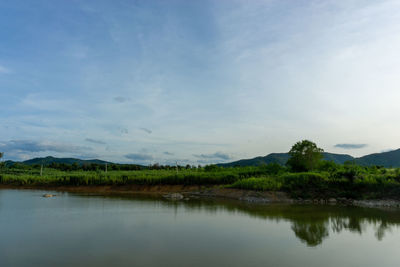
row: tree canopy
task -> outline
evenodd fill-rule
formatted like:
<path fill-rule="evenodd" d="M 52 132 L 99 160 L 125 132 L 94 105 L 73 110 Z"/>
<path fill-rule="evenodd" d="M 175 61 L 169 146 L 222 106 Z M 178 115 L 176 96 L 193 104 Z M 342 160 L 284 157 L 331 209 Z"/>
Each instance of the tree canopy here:
<path fill-rule="evenodd" d="M 287 160 L 287 165 L 294 171 L 310 171 L 316 168 L 322 159 L 323 157 L 322 153 L 323 149 L 317 147 L 317 146 L 314 142 L 307 140 L 302 140 L 293 145 L 289 153 L 290 157 L 288 161 Z"/>

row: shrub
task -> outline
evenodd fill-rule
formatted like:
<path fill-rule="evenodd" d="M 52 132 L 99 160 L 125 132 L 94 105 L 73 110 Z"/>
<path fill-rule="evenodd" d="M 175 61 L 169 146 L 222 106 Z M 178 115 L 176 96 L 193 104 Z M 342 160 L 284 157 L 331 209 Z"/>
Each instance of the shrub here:
<path fill-rule="evenodd" d="M 320 188 L 327 184 L 328 179 L 325 178 L 325 177 L 318 173 L 307 172 L 305 173 L 295 173 L 287 174 L 282 176 L 282 183 L 284 187 L 285 188 L 290 190 L 293 189 L 301 189 L 316 188 Z"/>
<path fill-rule="evenodd" d="M 354 181 L 359 174 L 361 173 L 361 169 L 359 166 L 350 164 L 352 165 L 345 165 L 340 169 L 336 170 L 333 174 L 333 177 L 336 178 L 346 178 L 350 183 L 354 183 Z"/>

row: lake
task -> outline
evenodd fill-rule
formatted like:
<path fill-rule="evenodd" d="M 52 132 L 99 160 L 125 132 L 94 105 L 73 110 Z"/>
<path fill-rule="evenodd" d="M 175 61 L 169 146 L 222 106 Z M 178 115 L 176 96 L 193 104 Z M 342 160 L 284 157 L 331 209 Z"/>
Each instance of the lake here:
<path fill-rule="evenodd" d="M 235 201 L 207 200 L 170 201 L 154 197 L 133 197 L 89 196 L 76 194 L 34 190 L 14 190 L 2 189 L 0 193 L 0 266 L 268 266 L 305 266 L 309 267 L 316 266 L 400 266 L 399 250 L 400 244 L 400 210 L 384 210 L 347 206 L 311 205 L 252 205 Z M 52 198 L 41 197 L 46 193 L 57 194 Z"/>

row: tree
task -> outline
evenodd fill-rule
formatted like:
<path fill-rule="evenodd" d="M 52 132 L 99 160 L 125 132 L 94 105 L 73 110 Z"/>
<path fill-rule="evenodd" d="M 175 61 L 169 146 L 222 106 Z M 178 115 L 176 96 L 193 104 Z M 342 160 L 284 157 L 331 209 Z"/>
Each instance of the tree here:
<path fill-rule="evenodd" d="M 298 142 L 294 144 L 289 152 L 290 157 L 287 164 L 293 171 L 299 171 L 297 172 L 306 171 L 310 171 L 315 169 L 323 158 L 322 153 L 324 149 L 318 148 L 316 144 L 308 140 L 304 140 Z"/>
<path fill-rule="evenodd" d="M 0 161 L 2 157 L 3 159 L 4 152 L 0 152 Z M 3 164 L 4 163 L 0 162 L 0 167 L 4 166 L 3 165 Z"/>

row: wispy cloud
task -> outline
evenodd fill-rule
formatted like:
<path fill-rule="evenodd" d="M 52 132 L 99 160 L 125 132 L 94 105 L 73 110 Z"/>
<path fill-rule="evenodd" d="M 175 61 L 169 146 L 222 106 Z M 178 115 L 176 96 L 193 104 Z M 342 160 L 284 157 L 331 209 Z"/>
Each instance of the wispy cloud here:
<path fill-rule="evenodd" d="M 166 151 L 162 153 L 165 155 L 171 156 L 175 154 L 167 151 Z"/>
<path fill-rule="evenodd" d="M 85 141 L 88 142 L 96 144 L 105 144 L 107 143 L 101 140 L 98 140 L 90 138 L 86 138 Z"/>
<path fill-rule="evenodd" d="M 209 154 L 194 154 L 193 156 L 197 158 L 204 159 L 214 159 L 227 160 L 231 159 L 231 156 L 225 153 L 219 152 L 215 152 L 217 153 Z"/>
<path fill-rule="evenodd" d="M 136 161 L 148 161 L 153 160 L 153 156 L 146 154 L 134 153 L 129 154 L 125 155 L 125 158 Z"/>
<path fill-rule="evenodd" d="M 368 146 L 367 144 L 336 144 L 335 146 L 336 148 L 349 149 L 360 149 L 364 148 Z"/>
<path fill-rule="evenodd" d="M 149 134 L 153 133 L 152 132 L 152 130 L 145 128 L 141 128 L 139 129 Z"/>
<path fill-rule="evenodd" d="M 131 4 L 126 1 L 77 1 L 73 6 L 64 0 L 58 5 L 21 5 L 16 1 L 8 1 L 7 8 L 0 8 L 0 24 L 18 30 L 18 34 L 26 37 L 26 42 L 21 42 L 16 38 L 3 38 L 1 46 L 8 56 L 0 58 L 0 124 L 1 140 L 67 140 L 77 146 L 93 146 L 92 152 L 117 161 L 127 161 L 126 154 L 133 152 L 152 156 L 157 160 L 187 158 L 191 160 L 218 161 L 231 160 L 230 155 L 252 157 L 278 151 L 287 151 L 294 142 L 305 136 L 318 142 L 318 146 L 332 148 L 340 140 L 360 140 L 370 145 L 364 148 L 338 144 L 337 150 L 350 149 L 355 156 L 378 151 L 390 147 L 400 147 L 400 139 L 394 134 L 400 131 L 400 125 L 393 123 L 400 111 L 400 91 L 398 87 L 400 64 L 400 50 L 392 47 L 399 47 L 400 1 L 391 0 L 321 1 L 241 1 L 187 1 L 182 5 L 173 1 L 142 1 L 140 5 Z M 68 11 L 55 29 L 46 23 L 65 9 L 68 4 Z M 31 22 L 29 27 L 21 27 L 21 19 Z M 97 141 L 107 140 L 108 150 Z M 140 151 L 141 146 L 153 149 L 147 152 Z M 76 28 L 76 21 L 85 21 Z M 94 142 L 88 141 L 85 137 L 93 137 Z M 56 69 L 55 75 L 45 75 Z M 173 156 L 162 152 L 174 152 Z M 224 151 L 219 156 L 215 151 Z M 30 50 L 38 53 L 24 53 Z"/>
<path fill-rule="evenodd" d="M 129 132 L 127 128 L 120 128 L 121 135 L 122 134 L 128 134 Z"/>
<path fill-rule="evenodd" d="M 92 149 L 89 147 L 81 146 L 77 146 L 69 144 L 44 141 L 22 140 L 12 140 L 4 142 L 0 142 L 0 150 L 7 152 L 44 152 L 46 151 L 64 153 L 77 153 L 84 152 Z"/>

